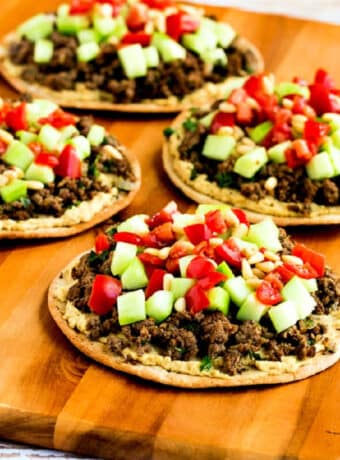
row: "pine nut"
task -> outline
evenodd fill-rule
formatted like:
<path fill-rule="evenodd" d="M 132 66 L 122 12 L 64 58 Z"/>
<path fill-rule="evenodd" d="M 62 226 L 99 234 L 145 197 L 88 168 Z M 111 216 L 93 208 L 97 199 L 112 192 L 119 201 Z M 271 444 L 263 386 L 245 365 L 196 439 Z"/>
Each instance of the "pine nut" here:
<path fill-rule="evenodd" d="M 256 110 L 260 108 L 259 104 L 258 103 L 255 99 L 251 97 L 247 97 L 246 102 L 252 109 L 256 109 Z"/>
<path fill-rule="evenodd" d="M 241 271 L 243 278 L 247 280 L 248 279 L 254 278 L 253 272 L 250 265 L 246 259 L 242 259 Z"/>
<path fill-rule="evenodd" d="M 229 126 L 222 126 L 224 127 L 220 127 L 217 132 L 217 135 L 228 135 L 233 136 L 233 132 L 234 132 L 233 128 Z"/>
<path fill-rule="evenodd" d="M 14 137 L 8 132 L 2 129 L 0 129 L 0 140 L 7 144 L 10 144 L 14 139 Z"/>
<path fill-rule="evenodd" d="M 248 261 L 250 265 L 259 263 L 263 261 L 264 259 L 264 254 L 259 251 L 251 256 L 248 260 Z"/>
<path fill-rule="evenodd" d="M 226 113 L 231 113 L 236 112 L 236 108 L 235 105 L 227 102 L 223 102 L 219 104 L 219 110 Z"/>
<path fill-rule="evenodd" d="M 163 278 L 163 289 L 169 291 L 171 290 L 172 279 L 175 277 L 172 274 L 168 273 L 166 273 Z"/>
<path fill-rule="evenodd" d="M 293 115 L 292 118 L 291 123 L 292 121 L 292 126 L 297 132 L 302 133 L 304 129 L 305 121 L 306 123 L 307 118 L 306 116 L 299 114 L 295 114 L 297 115 Z"/>
<path fill-rule="evenodd" d="M 261 262 L 257 264 L 256 263 L 256 268 L 257 268 L 266 273 L 267 273 L 271 272 L 274 268 L 274 263 L 270 261 L 265 261 L 267 262 Z"/>
<path fill-rule="evenodd" d="M 240 144 L 239 143 L 236 147 L 236 152 L 241 155 L 243 155 L 247 153 L 252 150 L 253 150 L 254 147 L 250 145 Z"/>
<path fill-rule="evenodd" d="M 174 305 L 174 309 L 178 312 L 184 312 L 186 309 L 186 302 L 184 297 L 180 297 L 175 301 Z"/>
<path fill-rule="evenodd" d="M 263 81 L 263 85 L 264 91 L 266 94 L 273 94 L 275 85 L 274 76 L 273 74 L 269 74 L 269 75 L 264 76 L 262 80 Z"/>
<path fill-rule="evenodd" d="M 251 278 L 246 280 L 246 284 L 251 288 L 253 289 L 257 289 L 262 283 L 262 280 L 257 278 Z"/>
<path fill-rule="evenodd" d="M 234 126 L 233 133 L 234 138 L 237 140 L 243 137 L 244 136 L 244 132 L 240 127 L 236 126 Z"/>
<path fill-rule="evenodd" d="M 266 276 L 265 273 L 257 268 L 253 268 L 253 273 L 257 278 L 262 279 Z"/>
<path fill-rule="evenodd" d="M 292 108 L 294 104 L 292 100 L 287 98 L 283 98 L 282 100 L 282 104 L 284 108 L 290 109 Z"/>
<path fill-rule="evenodd" d="M 144 252 L 155 256 L 160 257 L 159 253 L 160 251 L 159 249 L 155 248 L 146 248 Z"/>
<path fill-rule="evenodd" d="M 290 263 L 296 265 L 303 265 L 303 262 L 301 258 L 291 255 L 282 255 L 282 258 L 283 262 Z"/>
<path fill-rule="evenodd" d="M 123 158 L 122 154 L 114 147 L 111 145 L 104 145 L 102 149 L 103 153 L 108 155 L 115 159 L 120 160 L 124 159 Z"/>
<path fill-rule="evenodd" d="M 167 259 L 169 255 L 171 248 L 172 247 L 165 247 L 159 250 L 159 257 L 163 260 Z"/>
<path fill-rule="evenodd" d="M 224 240 L 222 238 L 216 237 L 212 237 L 214 238 L 210 238 L 209 243 L 212 247 L 215 247 L 220 245 L 223 244 Z"/>
<path fill-rule="evenodd" d="M 272 176 L 265 181 L 265 182 L 264 186 L 266 190 L 270 192 L 270 191 L 274 190 L 277 185 L 278 185 L 278 181 L 276 177 Z"/>
<path fill-rule="evenodd" d="M 248 137 L 246 137 L 246 136 L 242 138 L 240 142 L 241 143 L 245 145 L 249 145 L 250 146 L 255 147 L 256 144 L 255 144 L 253 140 Z"/>
<path fill-rule="evenodd" d="M 19 168 L 13 167 L 13 169 L 8 169 L 4 171 L 3 175 L 9 179 L 9 181 L 11 181 L 15 179 L 21 178 L 24 176 L 24 172 Z"/>
<path fill-rule="evenodd" d="M 236 226 L 239 225 L 239 220 L 235 214 L 230 210 L 227 210 L 225 214 L 225 219 L 228 225 L 232 226 Z"/>
<path fill-rule="evenodd" d="M 267 259 L 271 261 L 275 262 L 280 260 L 280 257 L 276 254 L 275 253 L 268 250 L 267 250 L 263 252 L 265 259 Z"/>
<path fill-rule="evenodd" d="M 40 181 L 28 180 L 29 181 L 25 181 L 27 188 L 33 190 L 40 190 L 44 188 L 44 184 L 41 182 Z"/>
<path fill-rule="evenodd" d="M 248 228 L 246 224 L 242 223 L 240 223 L 240 224 L 233 228 L 232 232 L 232 236 L 239 238 L 240 238 L 244 237 L 247 233 L 248 232 Z"/>

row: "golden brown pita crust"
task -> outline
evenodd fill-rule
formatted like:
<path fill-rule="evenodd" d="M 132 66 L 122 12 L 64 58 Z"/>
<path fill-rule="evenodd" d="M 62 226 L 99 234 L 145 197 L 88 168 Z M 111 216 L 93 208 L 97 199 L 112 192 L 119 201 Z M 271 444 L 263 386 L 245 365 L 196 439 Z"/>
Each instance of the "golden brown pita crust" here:
<path fill-rule="evenodd" d="M 138 192 L 141 184 L 141 175 L 140 166 L 135 156 L 125 149 L 124 150 L 124 154 L 131 166 L 134 175 L 136 179 L 133 190 L 127 191 L 120 191 L 117 198 L 112 201 L 112 205 L 106 206 L 94 215 L 91 220 L 78 223 L 74 225 L 53 227 L 40 227 L 35 229 L 21 230 L 0 230 L 0 239 L 22 239 L 45 238 L 65 237 L 77 234 L 95 226 L 96 225 L 108 219 L 129 205 L 132 201 Z"/>
<path fill-rule="evenodd" d="M 218 99 L 224 96 L 225 92 L 225 82 L 218 84 L 209 83 L 202 88 L 189 95 L 182 102 L 174 98 L 145 101 L 141 103 L 114 103 L 110 102 L 108 93 L 101 93 L 98 91 L 90 91 L 80 84 L 76 91 L 65 90 L 61 91 L 55 91 L 44 86 L 29 83 L 20 78 L 20 73 L 23 67 L 13 65 L 10 61 L 7 54 L 8 44 L 16 38 L 15 33 L 11 33 L 4 37 L 0 45 L 0 72 L 3 76 L 15 89 L 21 93 L 27 93 L 34 97 L 45 98 L 49 99 L 64 107 L 70 108 L 94 110 L 143 113 L 169 113 L 178 112 L 186 108 L 194 106 L 208 105 Z M 262 72 L 264 67 L 262 55 L 256 47 L 246 39 L 242 37 L 238 37 L 234 43 L 236 48 L 240 50 L 245 57 L 247 64 L 246 68 L 250 69 L 255 73 Z M 104 99 L 100 101 L 100 96 Z"/>
<path fill-rule="evenodd" d="M 202 175 L 198 179 L 192 180 L 190 178 L 189 170 L 185 171 L 181 166 L 186 162 L 179 160 L 178 147 L 182 138 L 182 123 L 188 116 L 190 112 L 186 111 L 180 114 L 173 122 L 172 127 L 176 129 L 176 133 L 164 142 L 162 156 L 164 169 L 172 182 L 187 196 L 198 203 L 205 203 L 228 204 L 239 207 L 245 210 L 251 222 L 257 222 L 268 216 L 272 217 L 275 223 L 282 226 L 309 225 L 315 225 L 340 224 L 340 206 L 327 207 L 313 203 L 311 215 L 307 216 L 288 209 L 289 203 L 283 203 L 271 197 L 260 200 L 256 202 L 245 197 L 241 193 L 236 190 L 227 188 L 222 189 L 215 184 L 206 180 Z M 222 194 L 228 194 L 227 199 L 221 199 Z M 202 193 L 204 186 L 209 189 Z"/>
<path fill-rule="evenodd" d="M 77 263 L 83 254 L 75 259 L 57 275 L 50 285 L 48 293 L 48 308 L 53 318 L 61 330 L 76 348 L 86 355 L 94 360 L 111 368 L 152 381 L 168 385 L 185 388 L 233 387 L 238 386 L 260 385 L 285 383 L 303 379 L 320 372 L 335 364 L 340 358 L 340 331 L 335 332 L 337 347 L 335 352 L 331 354 L 318 354 L 313 358 L 308 358 L 303 361 L 299 361 L 297 366 L 293 369 L 273 373 L 269 371 L 252 370 L 233 376 L 226 375 L 222 378 L 192 375 L 170 371 L 158 366 L 149 366 L 141 364 L 132 364 L 126 361 L 121 357 L 105 351 L 104 346 L 101 342 L 88 339 L 85 334 L 78 332 L 71 328 L 63 317 L 63 312 L 66 304 L 58 298 L 57 291 L 67 285 L 64 274 Z"/>

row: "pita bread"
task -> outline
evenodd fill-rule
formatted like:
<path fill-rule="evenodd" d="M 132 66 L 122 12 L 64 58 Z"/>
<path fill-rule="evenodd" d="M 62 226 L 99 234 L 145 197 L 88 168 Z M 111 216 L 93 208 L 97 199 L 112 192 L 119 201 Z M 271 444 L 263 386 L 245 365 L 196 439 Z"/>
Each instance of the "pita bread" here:
<path fill-rule="evenodd" d="M 230 79 L 228 78 L 223 82 L 218 84 L 208 83 L 203 87 L 179 100 L 175 97 L 166 99 L 150 100 L 146 100 L 140 103 L 113 103 L 109 101 L 110 95 L 104 92 L 88 90 L 83 84 L 79 84 L 74 91 L 69 90 L 55 91 L 45 86 L 29 83 L 19 77 L 23 68 L 24 67 L 13 65 L 9 59 L 7 52 L 9 43 L 16 38 L 15 34 L 11 33 L 2 40 L 0 51 L 0 71 L 3 76 L 15 89 L 21 93 L 26 93 L 34 97 L 45 98 L 49 99 L 64 107 L 68 108 L 109 111 L 144 113 L 169 113 L 178 112 L 189 107 L 207 105 L 224 96 Z M 247 67 L 254 73 L 262 72 L 264 67 L 263 59 L 261 54 L 257 48 L 245 38 L 239 37 L 235 40 L 234 45 L 246 59 Z"/>
<path fill-rule="evenodd" d="M 268 216 L 272 217 L 275 223 L 282 226 L 311 225 L 317 225 L 340 224 L 340 206 L 325 206 L 312 203 L 311 208 L 311 212 L 307 217 L 289 209 L 290 203 L 283 203 L 269 196 L 258 201 L 254 201 L 244 196 L 237 190 L 229 188 L 221 188 L 215 183 L 208 181 L 205 175 L 200 175 L 194 180 L 190 179 L 191 167 L 191 163 L 180 159 L 178 148 L 182 140 L 183 134 L 182 124 L 189 114 L 189 110 L 179 114 L 171 126 L 176 130 L 176 134 L 165 140 L 163 147 L 162 159 L 164 168 L 171 181 L 187 196 L 198 203 L 208 203 L 229 204 L 233 206 L 239 207 L 245 210 L 251 222 L 257 222 Z"/>
<path fill-rule="evenodd" d="M 137 355 L 133 355 L 135 359 L 133 364 L 122 357 L 106 351 L 104 344 L 99 341 L 90 340 L 86 335 L 71 328 L 64 317 L 67 292 L 74 281 L 70 281 L 70 270 L 76 265 L 83 254 L 81 254 L 59 273 L 51 283 L 48 293 L 48 308 L 55 322 L 71 343 L 83 353 L 92 359 L 113 369 L 156 382 L 177 387 L 190 388 L 228 387 L 285 383 L 303 379 L 320 372 L 335 364 L 340 358 L 340 317 L 327 316 L 328 335 L 336 342 L 336 350 L 330 354 L 317 353 L 315 357 L 299 361 L 293 358 L 284 366 L 277 362 L 265 361 L 259 362 L 260 369 L 249 370 L 232 376 L 220 372 L 218 377 L 209 375 L 209 371 L 200 371 L 197 367 L 197 375 L 193 375 L 183 372 L 176 372 L 168 368 L 160 365 L 147 365 L 139 363 Z M 179 363 L 183 365 L 185 361 L 172 361 L 176 364 Z M 318 316 L 317 318 L 322 320 L 323 317 Z"/>

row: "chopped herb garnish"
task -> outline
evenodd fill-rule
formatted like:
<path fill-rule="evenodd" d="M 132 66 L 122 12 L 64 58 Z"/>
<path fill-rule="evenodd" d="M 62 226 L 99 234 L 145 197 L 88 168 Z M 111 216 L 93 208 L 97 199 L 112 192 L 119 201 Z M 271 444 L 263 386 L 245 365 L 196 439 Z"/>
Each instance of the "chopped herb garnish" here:
<path fill-rule="evenodd" d="M 254 352 L 250 350 L 249 352 L 248 350 L 248 354 L 249 358 L 256 360 L 260 360 L 262 359 L 260 354 L 256 352 Z"/>
<path fill-rule="evenodd" d="M 186 349 L 181 347 L 175 347 L 175 350 L 181 354 L 182 356 L 186 351 Z"/>
<path fill-rule="evenodd" d="M 88 257 L 88 264 L 93 267 L 104 262 L 107 258 L 109 256 L 110 250 L 105 250 L 100 253 L 96 253 L 95 251 L 91 251 Z"/>
<path fill-rule="evenodd" d="M 223 188 L 226 187 L 231 187 L 234 182 L 233 174 L 224 172 L 220 172 L 216 174 L 215 179 L 219 187 Z"/>
<path fill-rule="evenodd" d="M 309 318 L 310 319 L 305 319 L 304 322 L 306 328 L 308 329 L 312 329 L 315 325 L 315 323 L 313 319 Z"/>
<path fill-rule="evenodd" d="M 197 120 L 189 119 L 187 119 L 187 120 L 183 122 L 183 126 L 185 129 L 186 130 L 192 132 L 196 131 L 198 124 Z"/>
<path fill-rule="evenodd" d="M 192 180 L 196 179 L 196 178 L 198 175 L 198 173 L 195 167 L 193 167 L 191 171 L 190 179 Z"/>
<path fill-rule="evenodd" d="M 23 208 L 28 208 L 30 206 L 31 202 L 30 198 L 26 197 L 22 197 L 19 199 L 20 203 L 25 207 Z"/>
<path fill-rule="evenodd" d="M 110 236 L 113 236 L 116 232 L 117 234 L 117 228 L 119 224 L 117 223 L 115 224 L 112 225 L 112 226 L 105 230 L 105 233 Z"/>
<path fill-rule="evenodd" d="M 163 135 L 168 138 L 169 137 L 176 132 L 173 128 L 169 127 L 166 127 L 163 131 Z"/>
<path fill-rule="evenodd" d="M 211 369 L 212 365 L 212 361 L 210 357 L 206 356 L 202 359 L 202 360 L 200 364 L 200 371 L 207 371 Z"/>
<path fill-rule="evenodd" d="M 88 171 L 88 175 L 91 177 L 97 178 L 99 175 L 99 171 L 96 163 L 96 159 L 91 163 L 89 164 Z"/>

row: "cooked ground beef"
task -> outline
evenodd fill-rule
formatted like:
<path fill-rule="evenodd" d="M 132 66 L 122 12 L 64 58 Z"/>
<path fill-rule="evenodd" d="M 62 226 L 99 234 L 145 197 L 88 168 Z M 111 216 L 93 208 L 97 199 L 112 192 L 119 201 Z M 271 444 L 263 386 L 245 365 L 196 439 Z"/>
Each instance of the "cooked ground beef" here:
<path fill-rule="evenodd" d="M 339 308 L 340 288 L 340 281 L 329 268 L 327 268 L 323 277 L 317 280 L 318 284 L 318 291 L 314 295 L 317 302 L 316 313 L 319 314 L 327 314 L 331 311 Z"/>
<path fill-rule="evenodd" d="M 122 103 L 139 102 L 146 99 L 167 98 L 171 96 L 183 97 L 187 94 L 201 87 L 207 82 L 217 83 L 222 81 L 229 75 L 244 75 L 251 69 L 246 69 L 246 56 L 242 54 L 235 48 L 231 46 L 226 51 L 228 58 L 228 67 L 217 65 L 208 71 L 203 61 L 194 53 L 188 51 L 185 60 L 178 60 L 168 63 L 161 62 L 157 68 L 148 69 L 147 75 L 133 80 L 126 78 L 118 57 L 116 47 L 108 43 L 101 45 L 101 52 L 96 59 L 87 63 L 77 61 L 76 50 L 78 45 L 76 37 L 66 36 L 54 31 L 50 37 L 54 44 L 54 52 L 51 61 L 45 64 L 35 64 L 33 58 L 34 48 L 32 43 L 25 39 L 12 43 L 9 50 L 9 56 L 12 62 L 17 65 L 24 65 L 21 75 L 23 79 L 31 83 L 36 82 L 58 91 L 75 89 L 77 83 L 84 83 L 87 89 L 104 91 L 103 97 L 108 98 L 115 102 Z"/>

